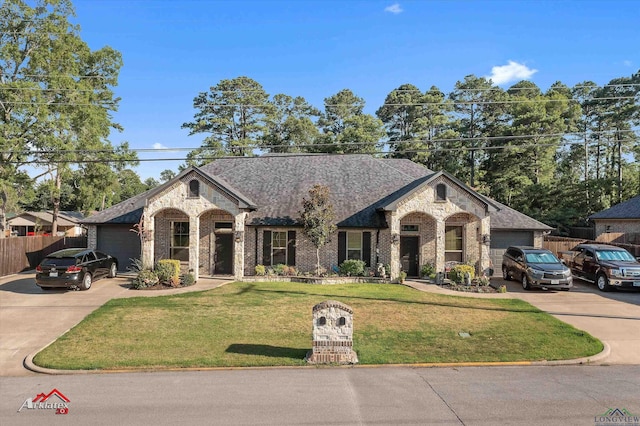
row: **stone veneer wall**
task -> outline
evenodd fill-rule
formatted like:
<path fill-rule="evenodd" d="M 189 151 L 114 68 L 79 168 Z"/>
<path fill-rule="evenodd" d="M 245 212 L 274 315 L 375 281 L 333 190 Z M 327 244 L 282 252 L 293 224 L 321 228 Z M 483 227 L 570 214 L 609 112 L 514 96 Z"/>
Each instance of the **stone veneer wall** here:
<path fill-rule="evenodd" d="M 149 200 L 143 215 L 145 224 L 150 224 L 148 229 L 153 237 L 143 245 L 143 263 L 148 266 L 160 257 L 168 255 L 168 242 L 167 224 L 168 216 L 174 215 L 176 210 L 184 214 L 190 223 L 190 241 L 189 270 L 198 278 L 200 271 L 201 263 L 199 259 L 200 255 L 199 245 L 201 233 L 199 229 L 201 223 L 198 217 L 203 213 L 212 210 L 220 210 L 228 212 L 234 219 L 233 231 L 244 232 L 244 222 L 247 213 L 239 209 L 236 201 L 207 180 L 202 178 L 198 173 L 193 172 L 186 175 Z M 244 267 L 244 256 L 242 242 L 234 242 L 234 272 L 237 278 L 241 278 Z M 189 195 L 189 183 L 194 179 L 200 182 L 199 194 L 196 198 Z M 170 211 L 174 213 L 166 214 L 162 211 Z M 157 224 L 154 218 L 158 219 Z"/>
<path fill-rule="evenodd" d="M 444 176 L 441 176 L 399 202 L 395 211 L 387 212 L 387 221 L 390 225 L 391 235 L 400 233 L 402 219 L 406 216 L 418 212 L 424 213 L 434 218 L 436 223 L 435 254 L 435 266 L 437 271 L 443 271 L 445 266 L 444 253 L 444 232 L 446 224 L 451 224 L 454 220 L 463 220 L 461 216 L 454 216 L 461 213 L 467 214 L 465 222 L 469 221 L 469 217 L 477 218 L 476 226 L 465 224 L 466 256 L 475 256 L 481 269 L 487 268 L 490 263 L 488 246 L 478 244 L 478 235 L 490 234 L 490 219 L 486 205 L 472 195 L 467 191 Z M 395 279 L 399 275 L 400 269 L 399 251 L 395 245 L 391 250 L 391 278 Z M 442 182 L 447 186 L 447 196 L 445 201 L 436 201 L 435 187 Z"/>

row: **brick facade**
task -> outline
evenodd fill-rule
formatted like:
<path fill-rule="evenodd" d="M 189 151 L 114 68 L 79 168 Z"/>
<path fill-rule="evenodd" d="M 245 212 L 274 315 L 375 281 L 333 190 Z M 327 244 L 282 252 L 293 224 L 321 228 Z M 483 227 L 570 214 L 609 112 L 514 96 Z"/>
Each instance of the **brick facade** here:
<path fill-rule="evenodd" d="M 214 274 L 215 243 L 217 235 L 230 232 L 233 236 L 233 274 L 236 279 L 255 274 L 255 265 L 268 263 L 263 258 L 264 231 L 296 231 L 295 255 L 295 267 L 300 272 L 313 272 L 316 268 L 316 249 L 305 236 L 301 227 L 290 227 L 244 226 L 248 211 L 238 208 L 238 202 L 225 191 L 193 171 L 183 176 L 173 184 L 149 199 L 143 214 L 145 227 L 151 236 L 143 245 L 143 264 L 150 265 L 160 259 L 171 257 L 172 221 L 189 221 L 189 259 L 183 268 L 197 276 Z M 483 269 L 489 266 L 488 248 L 482 241 L 482 236 L 489 233 L 489 215 L 486 204 L 468 190 L 442 176 L 404 196 L 393 209 L 385 212 L 388 228 L 340 228 L 338 231 L 371 232 L 371 251 L 362 255 L 369 258 L 372 270 L 376 271 L 376 262 L 391 266 L 390 275 L 393 280 L 399 276 L 401 266 L 399 240 L 401 236 L 414 235 L 419 237 L 419 252 L 418 269 L 425 264 L 433 264 L 438 271 L 444 270 L 445 259 L 444 246 L 446 225 L 463 226 L 463 260 Z M 329 272 L 338 266 L 338 233 L 320 251 L 321 266 Z M 436 186 L 443 183 L 446 188 L 446 198 L 437 200 Z M 232 222 L 231 228 L 216 229 L 215 222 Z M 402 225 L 417 225 L 418 231 L 402 230 Z M 91 226 L 89 232 L 89 243 L 93 239 Z M 198 188 L 198 193 L 194 195 L 192 187 Z"/>

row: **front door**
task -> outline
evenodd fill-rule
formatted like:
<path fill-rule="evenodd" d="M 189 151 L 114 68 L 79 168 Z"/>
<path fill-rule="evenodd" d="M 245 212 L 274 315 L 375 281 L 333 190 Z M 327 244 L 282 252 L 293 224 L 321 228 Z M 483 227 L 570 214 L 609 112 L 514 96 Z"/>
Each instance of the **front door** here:
<path fill-rule="evenodd" d="M 401 267 L 402 271 L 406 272 L 407 276 L 414 277 L 418 276 L 419 248 L 419 236 L 401 236 L 400 241 L 400 251 Z"/>
<path fill-rule="evenodd" d="M 214 270 L 214 274 L 223 274 L 227 275 L 233 273 L 233 234 L 229 233 L 223 234 L 216 234 L 215 237 Z"/>

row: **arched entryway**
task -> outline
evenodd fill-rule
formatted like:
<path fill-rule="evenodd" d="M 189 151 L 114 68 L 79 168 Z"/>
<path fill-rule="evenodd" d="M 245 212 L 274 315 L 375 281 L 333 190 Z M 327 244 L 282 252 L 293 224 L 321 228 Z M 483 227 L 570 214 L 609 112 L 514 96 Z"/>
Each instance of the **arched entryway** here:
<path fill-rule="evenodd" d="M 402 271 L 406 272 L 408 277 L 416 277 L 420 275 L 420 271 L 423 265 L 427 264 L 434 265 L 436 260 L 435 252 L 436 248 L 436 220 L 431 216 L 422 212 L 413 212 L 406 215 L 400 219 L 400 266 Z"/>
<path fill-rule="evenodd" d="M 202 275 L 234 275 L 234 234 L 235 236 L 234 216 L 223 210 L 216 209 L 208 211 L 200 215 L 200 229 L 199 242 L 200 258 L 199 273 Z"/>
<path fill-rule="evenodd" d="M 445 223 L 444 259 L 447 266 L 461 263 L 470 264 L 478 268 L 481 255 L 480 245 L 481 243 L 481 223 L 479 218 L 472 214 L 468 213 L 456 213 L 446 218 Z"/>
<path fill-rule="evenodd" d="M 180 261 L 183 272 L 187 271 L 190 258 L 190 220 L 188 215 L 179 209 L 169 208 L 161 210 L 153 217 L 154 223 L 154 264 L 163 259 L 175 259 Z"/>

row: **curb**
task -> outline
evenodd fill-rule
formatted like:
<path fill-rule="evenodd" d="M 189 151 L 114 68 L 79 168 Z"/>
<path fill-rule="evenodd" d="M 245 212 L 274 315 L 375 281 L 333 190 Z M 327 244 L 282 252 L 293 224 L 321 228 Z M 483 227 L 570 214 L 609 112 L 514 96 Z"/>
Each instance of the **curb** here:
<path fill-rule="evenodd" d="M 567 360 L 494 362 L 437 363 L 399 364 L 348 365 L 344 366 L 276 366 L 254 367 L 204 367 L 135 369 L 93 370 L 60 370 L 41 367 L 34 364 L 33 359 L 38 353 L 49 345 L 37 351 L 31 353 L 24 359 L 23 364 L 25 368 L 36 373 L 51 375 L 76 375 L 130 373 L 157 372 L 200 371 L 258 370 L 283 369 L 340 368 L 446 368 L 481 367 L 548 366 L 573 365 L 593 365 L 607 358 L 610 354 L 610 346 L 603 341 L 604 349 L 599 353 L 591 356 Z"/>

